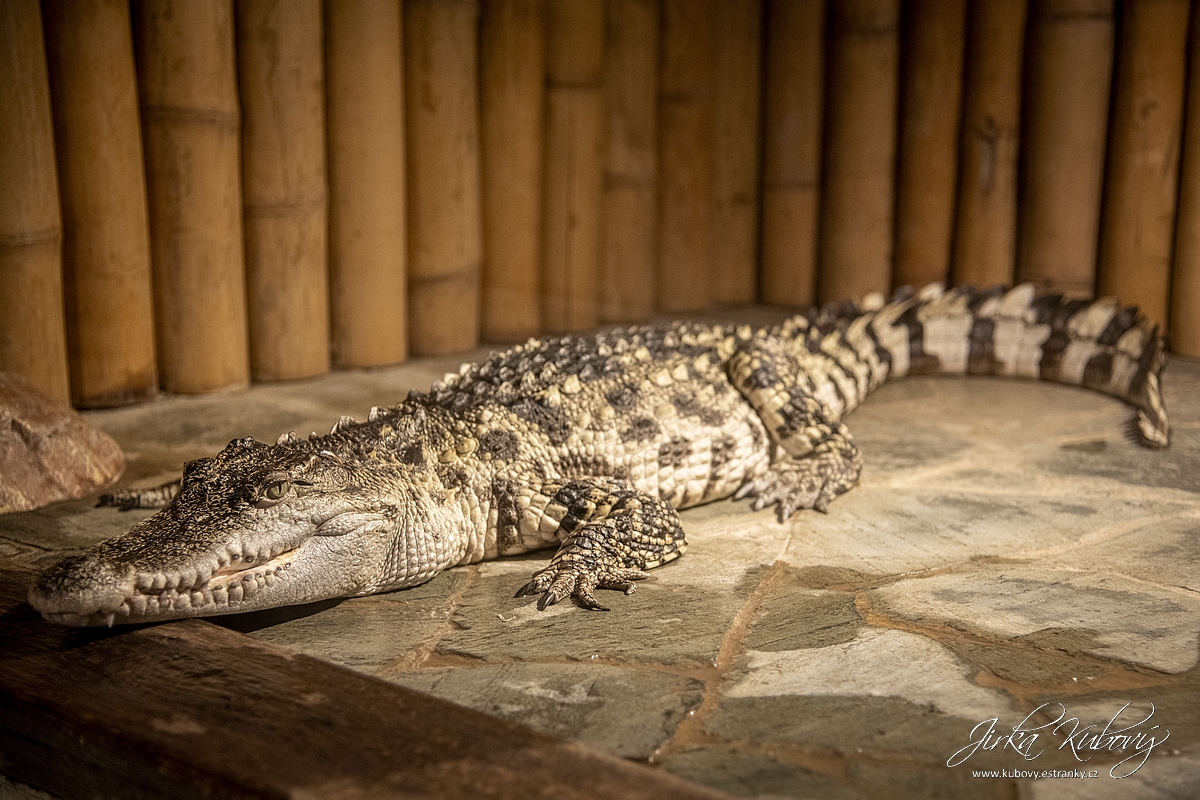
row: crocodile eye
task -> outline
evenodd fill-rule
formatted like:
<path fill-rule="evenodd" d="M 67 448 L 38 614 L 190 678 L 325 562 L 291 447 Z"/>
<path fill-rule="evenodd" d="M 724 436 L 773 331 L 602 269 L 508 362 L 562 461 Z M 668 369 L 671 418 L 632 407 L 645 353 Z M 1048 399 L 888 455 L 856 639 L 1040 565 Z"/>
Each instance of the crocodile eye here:
<path fill-rule="evenodd" d="M 274 501 L 282 499 L 290 487 L 289 481 L 278 481 L 267 486 L 264 492 L 264 497 L 269 500 Z"/>

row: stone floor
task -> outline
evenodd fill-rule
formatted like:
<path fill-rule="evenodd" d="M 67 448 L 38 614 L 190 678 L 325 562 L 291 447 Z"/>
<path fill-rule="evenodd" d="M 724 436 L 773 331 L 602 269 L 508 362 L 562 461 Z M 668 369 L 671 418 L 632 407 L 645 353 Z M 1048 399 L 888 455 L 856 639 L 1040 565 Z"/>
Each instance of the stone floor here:
<path fill-rule="evenodd" d="M 1110 398 L 1068 387 L 982 378 L 919 378 L 885 386 L 847 419 L 867 462 L 861 486 L 835 502 L 827 515 L 801 513 L 785 524 L 743 502 L 721 502 L 682 513 L 691 546 L 686 557 L 654 572 L 632 597 L 612 596 L 610 613 L 591 613 L 566 603 L 538 613 L 532 599 L 511 597 L 549 553 L 450 570 L 423 586 L 390 594 L 223 619 L 230 628 L 625 757 L 647 761 L 683 777 L 745 797 L 1200 798 L 1200 365 L 1175 361 L 1164 380 L 1175 429 L 1170 450 L 1153 452 L 1124 441 L 1127 408 Z M 210 454 L 238 435 L 272 440 L 283 430 L 323 430 L 342 413 L 357 416 L 431 382 L 462 358 L 418 361 L 386 371 L 337 373 L 320 379 L 202 398 L 166 398 L 147 406 L 88 414 L 125 448 L 129 464 L 122 484 L 152 485 L 177 475 L 185 460 Z M 148 512 L 117 513 L 86 500 L 0 518 L 0 554 L 39 566 L 124 530 Z M 978 770 L 1077 771 L 1096 778 L 974 777 Z"/>

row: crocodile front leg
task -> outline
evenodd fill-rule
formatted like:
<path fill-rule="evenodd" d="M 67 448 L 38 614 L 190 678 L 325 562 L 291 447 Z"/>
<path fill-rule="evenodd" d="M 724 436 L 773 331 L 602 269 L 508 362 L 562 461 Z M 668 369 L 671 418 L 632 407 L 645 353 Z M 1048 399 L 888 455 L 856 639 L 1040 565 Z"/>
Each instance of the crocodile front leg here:
<path fill-rule="evenodd" d="M 686 543 L 678 515 L 669 504 L 619 481 L 601 478 L 587 478 L 547 484 L 539 494 L 546 500 L 539 513 L 536 500 L 526 511 L 521 524 L 545 531 L 554 524 L 561 544 L 549 566 L 535 573 L 532 580 L 518 591 L 516 597 L 542 594 L 537 606 L 541 610 L 567 597 L 575 597 L 583 607 L 593 610 L 608 610 L 595 599 L 594 589 L 615 589 L 631 595 L 635 588 L 633 582 L 647 577 L 643 571 L 674 560 L 684 552 Z"/>

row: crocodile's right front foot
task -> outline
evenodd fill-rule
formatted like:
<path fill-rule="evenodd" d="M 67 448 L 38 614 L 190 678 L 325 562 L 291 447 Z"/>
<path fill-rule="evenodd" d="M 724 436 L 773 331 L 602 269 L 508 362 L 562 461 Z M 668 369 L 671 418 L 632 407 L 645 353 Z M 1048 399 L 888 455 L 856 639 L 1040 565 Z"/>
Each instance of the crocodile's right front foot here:
<path fill-rule="evenodd" d="M 569 596 L 577 599 L 580 605 L 590 610 L 605 611 L 610 610 L 598 602 L 594 594 L 595 589 L 609 589 L 621 591 L 628 596 L 637 589 L 633 581 L 639 581 L 649 577 L 640 570 L 623 568 L 607 569 L 580 561 L 555 563 L 535 573 L 532 580 L 519 590 L 514 597 L 542 595 L 537 604 L 538 610 L 543 610 Z"/>

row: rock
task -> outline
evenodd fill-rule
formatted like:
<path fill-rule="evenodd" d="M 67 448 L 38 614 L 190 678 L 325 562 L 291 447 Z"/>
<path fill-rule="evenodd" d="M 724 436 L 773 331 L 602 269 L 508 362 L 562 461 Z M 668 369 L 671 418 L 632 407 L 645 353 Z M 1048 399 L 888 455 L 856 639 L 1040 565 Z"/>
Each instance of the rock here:
<path fill-rule="evenodd" d="M 125 466 L 124 454 L 114 440 L 92 426 L 74 411 L 47 398 L 17 374 L 0 372 L 0 514 L 35 509 L 58 501 L 78 498 L 111 486 L 120 476 Z"/>

